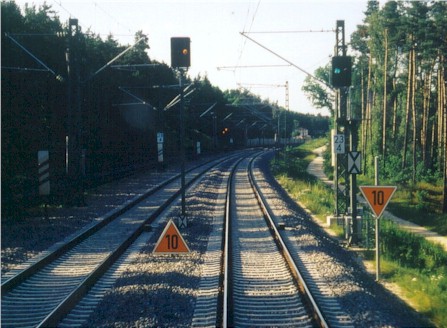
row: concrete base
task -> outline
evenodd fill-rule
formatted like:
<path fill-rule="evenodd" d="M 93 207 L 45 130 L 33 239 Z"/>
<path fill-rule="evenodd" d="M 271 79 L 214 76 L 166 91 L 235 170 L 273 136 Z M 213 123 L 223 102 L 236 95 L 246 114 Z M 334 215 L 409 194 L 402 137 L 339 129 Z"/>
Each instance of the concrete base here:
<path fill-rule="evenodd" d="M 337 224 L 339 226 L 343 226 L 345 220 L 343 216 L 335 216 L 331 215 L 326 217 L 326 224 L 328 227 L 332 225 L 333 224 Z"/>

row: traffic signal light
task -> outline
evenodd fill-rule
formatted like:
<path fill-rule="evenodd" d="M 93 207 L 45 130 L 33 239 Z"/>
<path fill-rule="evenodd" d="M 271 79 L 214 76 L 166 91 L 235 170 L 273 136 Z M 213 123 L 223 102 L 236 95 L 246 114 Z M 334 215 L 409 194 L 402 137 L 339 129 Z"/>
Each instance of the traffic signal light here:
<path fill-rule="evenodd" d="M 190 67 L 190 37 L 171 37 L 171 66 L 174 68 L 178 68 L 182 67 L 185 68 Z"/>
<path fill-rule="evenodd" d="M 221 135 L 224 135 L 228 133 L 229 131 L 229 130 L 226 126 L 225 128 L 223 128 L 221 133 L 223 134 Z"/>
<path fill-rule="evenodd" d="M 333 56 L 332 59 L 332 86 L 336 88 L 347 87 L 351 85 L 351 69 L 352 71 L 351 56 Z"/>

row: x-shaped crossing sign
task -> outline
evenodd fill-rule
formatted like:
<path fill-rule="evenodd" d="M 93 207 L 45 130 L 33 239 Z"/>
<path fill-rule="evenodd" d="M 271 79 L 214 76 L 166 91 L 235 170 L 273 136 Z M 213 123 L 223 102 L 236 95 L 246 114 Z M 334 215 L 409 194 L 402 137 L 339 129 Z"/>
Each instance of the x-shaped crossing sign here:
<path fill-rule="evenodd" d="M 361 153 L 359 152 L 348 152 L 348 173 L 351 174 L 361 174 Z"/>

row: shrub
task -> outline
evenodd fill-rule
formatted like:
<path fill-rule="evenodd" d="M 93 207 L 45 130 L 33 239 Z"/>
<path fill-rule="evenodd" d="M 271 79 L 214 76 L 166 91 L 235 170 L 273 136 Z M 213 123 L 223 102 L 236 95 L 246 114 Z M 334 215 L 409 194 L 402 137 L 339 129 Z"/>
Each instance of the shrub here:
<path fill-rule="evenodd" d="M 423 271 L 430 272 L 443 272 L 447 273 L 447 254 L 440 245 L 434 244 L 428 241 L 424 238 L 398 228 L 396 224 L 388 220 L 383 220 L 381 231 L 381 246 L 384 256 L 389 259 L 397 262 L 404 267 L 413 268 Z"/>

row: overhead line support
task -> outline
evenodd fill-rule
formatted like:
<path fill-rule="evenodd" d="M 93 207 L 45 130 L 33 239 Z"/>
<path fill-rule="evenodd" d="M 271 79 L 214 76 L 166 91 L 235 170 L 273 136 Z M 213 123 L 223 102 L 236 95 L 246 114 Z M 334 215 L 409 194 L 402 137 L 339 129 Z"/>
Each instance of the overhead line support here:
<path fill-rule="evenodd" d="M 45 71 L 48 71 L 52 73 L 52 74 L 56 76 L 57 74 L 50 68 L 38 58 L 34 55 L 27 49 L 16 40 L 8 33 L 5 33 L 6 38 L 7 37 L 30 56 L 37 62 L 47 70 Z"/>
<path fill-rule="evenodd" d="M 322 29 L 320 30 L 294 30 L 286 31 L 288 30 L 272 31 L 255 31 L 245 32 L 243 33 L 250 34 L 287 34 L 306 33 L 321 33 L 334 32 L 334 30 L 330 29 L 324 30 L 326 29 Z"/>
<path fill-rule="evenodd" d="M 240 32 L 240 34 L 256 44 L 271 53 L 299 70 L 305 74 L 331 90 L 334 90 L 332 86 L 326 82 L 318 78 L 300 67 L 272 50 L 250 37 L 244 32 Z"/>

